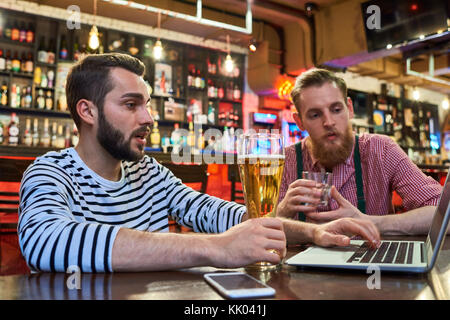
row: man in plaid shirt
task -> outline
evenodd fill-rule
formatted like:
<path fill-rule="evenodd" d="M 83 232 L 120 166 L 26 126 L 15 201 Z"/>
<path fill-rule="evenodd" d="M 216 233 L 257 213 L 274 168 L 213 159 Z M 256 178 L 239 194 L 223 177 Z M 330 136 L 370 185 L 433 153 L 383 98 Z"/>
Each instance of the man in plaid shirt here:
<path fill-rule="evenodd" d="M 286 156 L 277 214 L 279 217 L 294 218 L 299 214 L 299 219 L 321 223 L 346 217 L 372 221 L 382 234 L 423 234 L 427 233 L 443 187 L 432 178 L 427 176 L 410 160 L 405 152 L 388 136 L 373 134 L 363 134 L 359 136 L 353 132 L 350 120 L 353 116 L 353 107 L 351 99 L 347 97 L 347 89 L 345 81 L 326 69 L 312 69 L 298 77 L 291 95 L 298 113 L 294 113 L 294 119 L 301 130 L 306 130 L 310 135 L 297 144 L 286 148 Z M 331 198 L 327 206 L 317 206 L 321 192 L 316 188 L 315 182 L 301 179 L 301 171 L 324 171 L 333 172 Z M 397 192 L 403 200 L 403 205 L 408 211 L 402 214 L 393 214 L 392 195 L 393 191 Z"/>

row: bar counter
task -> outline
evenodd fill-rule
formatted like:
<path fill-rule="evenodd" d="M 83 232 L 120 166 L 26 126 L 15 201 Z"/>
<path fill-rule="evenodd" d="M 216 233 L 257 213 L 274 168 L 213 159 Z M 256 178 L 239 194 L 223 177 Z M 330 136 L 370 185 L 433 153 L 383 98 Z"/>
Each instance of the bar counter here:
<path fill-rule="evenodd" d="M 75 281 L 75 274 L 55 273 L 37 273 L 31 274 L 25 265 L 17 245 L 12 242 L 1 241 L 3 258 L 7 251 L 15 253 L 15 257 L 10 254 L 8 260 L 2 259 L 0 277 L 0 300 L 136 300 L 220 300 L 225 299 L 204 281 L 203 274 L 210 272 L 227 271 L 244 271 L 243 268 L 226 270 L 209 267 L 202 267 L 160 272 L 93 274 L 86 273 L 80 275 L 79 282 Z M 248 272 L 263 281 L 276 290 L 275 300 L 450 300 L 450 236 L 447 236 L 435 267 L 427 274 L 380 273 L 380 288 L 369 289 L 368 283 L 373 273 L 367 274 L 363 271 L 346 271 L 318 269 L 305 269 L 284 265 L 280 270 L 260 273 Z M 287 258 L 305 249 L 308 246 L 288 246 Z M 425 237 L 401 237 L 402 240 L 425 240 Z M 399 237 L 385 237 L 385 239 L 399 239 Z"/>

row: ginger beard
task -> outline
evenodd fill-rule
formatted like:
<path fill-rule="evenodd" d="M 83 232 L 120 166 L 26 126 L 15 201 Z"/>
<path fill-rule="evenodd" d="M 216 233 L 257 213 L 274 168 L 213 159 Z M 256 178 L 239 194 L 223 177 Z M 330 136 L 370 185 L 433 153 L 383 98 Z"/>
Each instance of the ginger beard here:
<path fill-rule="evenodd" d="M 353 137 L 353 133 L 351 124 L 349 123 L 347 129 L 342 133 L 335 131 L 330 131 L 336 135 L 336 139 L 330 141 L 326 140 L 328 135 L 328 133 L 324 136 L 318 139 L 309 136 L 309 140 L 312 154 L 319 162 L 323 166 L 327 169 L 331 171 L 333 167 L 341 163 L 344 163 L 350 155 L 352 151 L 354 142 Z"/>

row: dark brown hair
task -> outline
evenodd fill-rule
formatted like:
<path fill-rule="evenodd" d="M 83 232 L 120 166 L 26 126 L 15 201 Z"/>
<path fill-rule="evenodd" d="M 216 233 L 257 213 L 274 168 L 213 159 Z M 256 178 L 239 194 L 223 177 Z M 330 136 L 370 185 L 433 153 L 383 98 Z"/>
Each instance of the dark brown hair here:
<path fill-rule="evenodd" d="M 101 113 L 103 109 L 104 99 L 107 93 L 113 89 L 113 84 L 109 76 L 110 69 L 116 67 L 123 68 L 140 76 L 143 76 L 145 69 L 145 65 L 138 59 L 129 55 L 120 53 L 109 53 L 105 54 L 96 54 L 87 56 L 72 67 L 68 75 L 66 83 L 66 93 L 67 103 L 72 117 L 79 131 L 81 120 L 76 109 L 76 105 L 80 99 L 85 99 L 94 103 L 98 108 Z"/>
<path fill-rule="evenodd" d="M 297 77 L 293 90 L 291 92 L 291 97 L 294 104 L 299 114 L 300 114 L 300 95 L 303 90 L 309 87 L 315 86 L 319 87 L 326 83 L 335 83 L 341 92 L 346 103 L 347 91 L 347 87 L 345 81 L 341 78 L 337 76 L 332 72 L 328 70 L 324 69 L 313 68 L 303 73 Z"/>

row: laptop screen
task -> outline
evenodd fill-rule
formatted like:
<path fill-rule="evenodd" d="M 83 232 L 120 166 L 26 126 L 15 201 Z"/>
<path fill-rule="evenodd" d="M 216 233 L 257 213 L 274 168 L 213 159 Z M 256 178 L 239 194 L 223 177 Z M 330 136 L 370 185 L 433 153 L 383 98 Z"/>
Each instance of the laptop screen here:
<path fill-rule="evenodd" d="M 450 169 L 448 174 L 446 180 L 437 209 L 434 215 L 428 237 L 431 242 L 433 252 L 436 248 L 436 245 L 444 220 L 447 211 L 450 210 L 449 205 L 450 207 Z"/>

